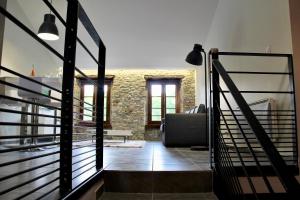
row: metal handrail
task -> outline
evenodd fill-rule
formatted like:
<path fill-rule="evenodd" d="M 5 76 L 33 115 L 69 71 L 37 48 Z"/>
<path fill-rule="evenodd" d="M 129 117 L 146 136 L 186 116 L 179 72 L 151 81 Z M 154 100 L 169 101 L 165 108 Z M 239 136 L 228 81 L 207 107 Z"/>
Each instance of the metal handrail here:
<path fill-rule="evenodd" d="M 281 181 L 287 193 L 299 193 L 300 187 L 298 182 L 294 176 L 289 170 L 285 162 L 268 136 L 265 130 L 260 123 L 252 111 L 236 86 L 218 59 L 213 59 L 212 66 L 222 78 L 225 84 L 229 90 L 247 121 L 248 121 L 249 125 L 254 133 L 269 159 L 277 175 Z M 241 55 L 259 56 L 268 56 L 263 54 L 243 54 Z M 287 54 L 275 54 L 278 56 L 284 56 L 282 57 L 290 56 Z M 239 55 L 241 54 L 232 54 L 235 55 Z M 276 56 L 274 55 L 268 55 L 271 56 Z"/>

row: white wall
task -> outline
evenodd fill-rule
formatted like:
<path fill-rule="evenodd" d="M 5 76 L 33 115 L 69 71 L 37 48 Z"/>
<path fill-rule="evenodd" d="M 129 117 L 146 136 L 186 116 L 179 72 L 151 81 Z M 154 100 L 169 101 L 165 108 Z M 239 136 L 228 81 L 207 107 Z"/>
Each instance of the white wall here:
<path fill-rule="evenodd" d="M 265 52 L 267 47 L 270 47 L 272 53 L 291 53 L 292 51 L 290 25 L 288 0 L 220 0 L 217 8 L 215 14 L 208 36 L 204 45 L 204 46 L 208 52 L 210 48 L 219 48 L 220 51 L 228 51 Z M 265 70 L 269 71 L 286 70 L 286 62 L 275 60 L 268 60 L 268 61 L 248 59 L 240 58 L 242 59 L 230 60 L 222 60 L 222 62 L 232 69 L 241 70 Z M 249 87 L 255 88 L 257 86 L 261 88 L 261 84 L 264 84 L 266 90 L 272 87 L 274 90 L 274 80 L 277 84 L 277 88 L 284 86 L 287 87 L 287 80 L 282 80 L 278 81 L 278 76 L 276 80 L 268 78 L 254 77 L 249 78 L 244 76 L 232 76 L 235 81 L 239 81 L 240 86 L 244 89 L 250 89 Z M 204 102 L 204 95 L 198 93 L 197 98 L 197 102 Z M 203 76 L 203 70 L 199 69 L 197 70 L 198 82 Z M 197 91 L 203 91 L 204 84 L 198 84 Z M 254 98 L 263 98 L 263 96 L 258 96 Z M 259 82 L 260 78 L 264 82 Z"/>
<path fill-rule="evenodd" d="M 288 0 L 220 0 L 206 41 L 204 46 L 208 52 L 210 48 L 217 48 L 221 51 L 243 52 L 282 53 L 292 53 L 292 49 L 291 30 L 289 14 L 289 4 Z M 224 66 L 226 70 L 245 71 L 272 71 L 280 72 L 287 71 L 287 60 L 275 58 L 241 57 L 230 57 L 220 57 L 221 62 Z M 270 75 L 245 75 L 229 74 L 240 90 L 280 90 L 285 91 L 289 90 L 289 81 L 288 76 Z M 243 94 L 247 102 L 249 103 L 266 98 L 272 98 L 276 100 L 278 109 L 286 109 L 290 105 L 291 99 L 291 95 L 273 94 Z M 226 95 L 235 110 L 237 106 L 230 94 Z M 225 101 L 221 97 L 221 107 L 227 108 Z M 198 91 L 203 91 L 203 85 L 196 84 L 199 86 Z M 198 95 L 198 101 L 203 101 L 203 95 Z M 198 70 L 198 76 L 202 77 L 203 72 Z M 221 82 L 222 89 L 226 90 L 225 84 Z"/>
<path fill-rule="evenodd" d="M 3 47 L 3 51 L 1 64 L 6 67 L 15 71 L 17 71 L 26 75 L 30 74 L 33 64 L 36 70 L 37 76 L 54 75 L 58 68 L 60 63 L 53 57 L 47 49 L 42 46 L 9 20 L 6 17 L 5 25 Z M 7 3 L 7 10 L 10 12 L 18 19 L 32 30 L 35 32 L 37 32 L 38 27 L 33 27 L 22 9 L 19 4 L 16 0 L 8 0 Z M 11 75 L 1 72 L 1 76 L 11 76 Z"/>
<path fill-rule="evenodd" d="M 57 60 L 51 55 L 47 49 L 42 46 L 9 20 L 6 18 L 4 31 L 3 46 L 3 51 L 1 65 L 8 68 L 25 75 L 29 75 L 33 65 L 35 66 L 36 76 L 55 76 L 61 62 Z M 17 0 L 9 0 L 7 3 L 7 10 L 28 27 L 35 32 L 37 32 L 37 27 L 32 26 L 29 20 L 20 6 Z M 10 114 L 2 112 L 0 115 L 0 121 L 7 122 L 12 122 L 21 123 L 21 115 L 17 114 Z M 17 135 L 20 131 L 20 127 L 14 126 L 1 126 L 0 131 L 0 135 Z M 0 107 L 3 108 L 15 110 L 21 110 L 21 104 L 15 105 L 8 104 L 1 99 L 0 103 Z M 39 134 L 53 134 L 53 127 L 39 127 Z M 53 119 L 40 117 L 39 119 L 39 123 L 53 124 Z M 53 111 L 45 108 L 40 108 L 40 113 L 53 115 Z M 4 71 L 0 71 L 0 76 L 14 77 L 14 75 L 7 73 Z M 17 97 L 17 90 L 15 90 L 10 94 L 5 94 L 7 95 Z M 29 126 L 27 134 L 30 134 L 30 128 Z M 17 84 L 17 82 L 7 81 Z M 30 124 L 30 116 L 28 121 Z"/>

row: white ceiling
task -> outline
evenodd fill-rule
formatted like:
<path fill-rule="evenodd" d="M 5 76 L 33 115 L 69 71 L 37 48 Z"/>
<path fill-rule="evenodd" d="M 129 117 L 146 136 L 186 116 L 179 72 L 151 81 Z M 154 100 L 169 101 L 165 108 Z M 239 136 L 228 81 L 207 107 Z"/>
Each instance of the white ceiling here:
<path fill-rule="evenodd" d="M 82 5 L 88 14 L 90 18 L 106 45 L 107 51 L 107 55 L 106 64 L 108 69 L 125 68 L 154 68 L 175 69 L 189 67 L 184 61 L 186 55 L 192 48 L 194 43 L 204 43 L 207 37 L 217 5 L 219 0 L 81 0 Z M 43 3 L 32 0 L 18 0 L 19 3 L 31 22 L 33 27 L 37 30 L 42 21 L 43 15 L 47 10 Z M 77 48 L 77 65 L 86 68 L 95 68 L 95 64 L 82 49 Z M 94 55 L 97 55 L 97 49 L 91 40 L 80 24 L 78 36 L 92 49 Z M 53 0 L 53 4 L 62 14 L 65 18 L 66 0 Z M 63 44 L 61 39 L 57 42 L 51 42 L 50 44 L 62 53 L 63 51 Z M 64 38 L 63 26 L 57 23 L 60 30 L 60 37 Z"/>

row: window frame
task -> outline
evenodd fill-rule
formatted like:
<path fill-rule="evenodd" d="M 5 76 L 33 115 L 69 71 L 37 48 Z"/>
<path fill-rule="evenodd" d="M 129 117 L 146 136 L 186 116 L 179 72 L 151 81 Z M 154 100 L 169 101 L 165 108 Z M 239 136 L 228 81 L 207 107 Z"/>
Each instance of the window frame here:
<path fill-rule="evenodd" d="M 104 121 L 104 128 L 112 129 L 111 122 L 111 89 L 113 81 L 113 78 L 105 78 L 104 84 L 107 85 L 107 96 L 106 115 L 106 121 Z M 81 120 L 80 124 L 87 125 L 88 127 L 89 123 L 91 126 L 96 120 L 94 116 L 91 121 L 87 120 L 83 120 L 83 110 L 84 92 L 84 85 L 91 85 L 91 84 L 88 80 L 81 78 L 77 78 L 79 79 L 80 87 L 80 102 L 81 100 L 80 107 L 80 120 Z M 97 89 L 98 88 L 94 87 L 93 104 L 94 105 L 95 105 L 97 101 L 96 102 L 97 93 Z M 96 81 L 98 79 L 96 78 L 91 77 L 89 78 Z M 93 112 L 95 112 L 95 107 L 97 107 L 96 105 L 93 109 Z"/>
<path fill-rule="evenodd" d="M 165 118 L 166 110 L 166 85 L 170 84 L 174 84 L 176 88 L 175 99 L 175 105 L 176 113 L 180 113 L 180 97 L 181 83 L 181 79 L 179 78 L 158 78 L 160 79 L 152 78 L 148 78 L 147 81 L 146 85 L 147 91 L 147 120 L 146 129 L 155 129 L 160 127 L 161 121 L 152 121 L 152 102 L 151 85 L 156 84 L 154 83 L 162 85 L 161 98 L 161 119 Z"/>

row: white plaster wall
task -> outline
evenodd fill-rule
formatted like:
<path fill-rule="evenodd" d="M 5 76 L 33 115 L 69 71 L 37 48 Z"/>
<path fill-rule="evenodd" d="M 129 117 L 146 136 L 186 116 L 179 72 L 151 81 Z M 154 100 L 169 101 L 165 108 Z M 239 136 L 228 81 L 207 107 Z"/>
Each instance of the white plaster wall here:
<path fill-rule="evenodd" d="M 29 75 L 34 64 L 36 73 L 37 76 L 56 75 L 58 67 L 63 64 L 57 60 L 51 55 L 49 51 L 32 38 L 26 33 L 6 18 L 5 25 L 3 47 L 3 52 L 1 64 L 6 67 L 13 70 L 24 74 Z M 7 10 L 10 12 L 18 19 L 32 30 L 35 32 L 37 32 L 38 27 L 33 27 L 28 18 L 19 4 L 16 0 L 8 0 L 7 3 Z M 2 71 L 0 76 L 12 76 L 9 74 L 5 73 Z M 42 22 L 43 19 L 39 20 Z M 35 12 L 34 10 L 31 12 Z"/>
<path fill-rule="evenodd" d="M 35 65 L 36 76 L 54 76 L 57 74 L 60 62 L 53 57 L 47 49 L 42 46 L 9 20 L 6 17 L 3 44 L 3 51 L 1 65 L 8 68 L 25 75 L 29 75 L 32 69 L 32 65 Z M 20 6 L 17 0 L 9 0 L 7 3 L 7 10 L 28 27 L 35 32 L 37 32 L 37 28 L 33 26 L 22 8 Z M 5 122 L 14 122 L 21 123 L 21 115 L 2 112 L 0 115 L 0 121 Z M 18 135 L 20 132 L 20 127 L 14 126 L 1 126 L 0 131 L 0 135 Z M 0 107 L 3 108 L 15 110 L 21 110 L 20 105 L 16 105 L 8 104 L 1 99 Z M 53 127 L 39 127 L 39 134 L 53 134 Z M 40 117 L 38 123 L 53 124 L 53 119 Z M 45 108 L 40 108 L 40 113 L 53 115 L 53 111 Z M 0 77 L 12 77 L 15 76 L 4 71 L 0 71 Z M 17 97 L 17 91 L 15 90 L 7 95 Z M 28 127 L 28 134 L 30 134 L 30 127 Z M 30 124 L 30 116 L 28 121 Z M 32 12 L 36 12 L 33 9 Z"/>
<path fill-rule="evenodd" d="M 280 53 L 292 53 L 291 28 L 289 14 L 289 4 L 288 0 L 220 0 L 207 38 L 204 47 L 208 52 L 210 48 L 217 48 L 221 51 L 243 52 Z M 275 58 L 241 57 L 230 57 L 220 57 L 220 61 L 224 66 L 226 70 L 241 71 L 264 71 L 287 72 L 287 60 Z M 280 90 L 285 91 L 289 90 L 289 80 L 288 76 L 270 75 L 253 75 L 229 74 L 240 90 L 271 90 L 269 91 Z M 274 94 L 242 94 L 248 103 L 270 97 L 276 100 L 278 109 L 285 109 L 289 107 L 292 99 L 290 95 Z M 226 95 L 234 109 L 238 107 L 230 94 Z M 225 101 L 221 97 L 221 107 L 227 108 Z M 203 95 L 197 95 L 197 101 L 203 101 Z M 203 91 L 204 85 L 196 84 L 201 87 L 196 90 Z M 198 69 L 197 74 L 202 77 L 203 72 Z M 222 89 L 227 90 L 224 83 L 221 82 Z"/>
<path fill-rule="evenodd" d="M 269 47 L 272 53 L 292 53 L 291 37 L 288 0 L 220 0 L 207 38 L 204 47 L 208 52 L 210 48 L 219 48 L 220 51 L 257 52 L 266 52 L 266 48 Z M 243 57 L 234 60 L 226 58 L 221 60 L 228 69 L 236 70 L 271 71 L 282 71 L 287 70 L 287 62 L 282 60 L 274 59 L 263 60 L 254 58 L 241 58 Z M 250 90 L 255 88 L 274 89 L 287 88 L 288 82 L 286 78 L 281 77 L 271 78 L 273 77 L 246 76 L 236 75 L 231 77 L 239 83 L 240 89 Z M 204 84 L 199 84 L 203 79 L 203 68 L 197 70 L 197 91 L 204 91 Z M 270 96 L 268 95 L 258 95 L 249 97 L 249 94 L 246 98 L 250 101 L 262 98 Z M 204 102 L 204 93 L 196 94 L 196 102 Z M 282 99 L 286 97 L 275 97 Z"/>

